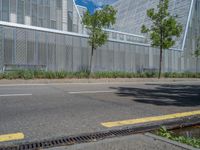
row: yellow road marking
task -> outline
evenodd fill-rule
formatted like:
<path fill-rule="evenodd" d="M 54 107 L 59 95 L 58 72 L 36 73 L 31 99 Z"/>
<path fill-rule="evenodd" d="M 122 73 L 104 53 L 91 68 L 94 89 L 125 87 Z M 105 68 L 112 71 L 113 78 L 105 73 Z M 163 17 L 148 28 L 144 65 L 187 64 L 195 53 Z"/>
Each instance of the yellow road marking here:
<path fill-rule="evenodd" d="M 139 124 L 142 123 L 153 122 L 167 120 L 172 119 L 185 117 L 197 115 L 200 115 L 200 110 L 196 111 L 188 112 L 178 113 L 172 114 L 160 116 L 149 117 L 143 118 L 134 119 L 121 121 L 112 122 L 100 123 L 104 126 L 109 128 L 114 127 L 129 125 Z"/>
<path fill-rule="evenodd" d="M 16 133 L 12 134 L 0 135 L 0 142 L 6 142 L 15 140 L 19 140 L 24 139 L 24 134 L 22 133 Z"/>

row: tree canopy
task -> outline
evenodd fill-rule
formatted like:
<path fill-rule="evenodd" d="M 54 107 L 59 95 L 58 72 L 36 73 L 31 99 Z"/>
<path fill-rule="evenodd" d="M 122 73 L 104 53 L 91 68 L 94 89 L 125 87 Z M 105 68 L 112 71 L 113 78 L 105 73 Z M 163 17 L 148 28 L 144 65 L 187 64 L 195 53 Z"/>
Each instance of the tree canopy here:
<path fill-rule="evenodd" d="M 147 15 L 150 20 L 151 20 L 152 24 L 150 27 L 146 27 L 145 25 L 142 25 L 141 30 L 142 33 L 147 33 L 149 36 L 151 41 L 151 45 L 154 47 L 156 47 L 160 48 L 160 58 L 159 75 L 159 79 L 161 74 L 162 57 L 162 53 L 163 49 L 168 49 L 175 45 L 176 39 L 175 41 L 175 37 L 180 37 L 180 36 L 182 32 L 182 25 L 176 21 L 176 17 L 172 16 L 169 12 L 168 10 L 169 6 L 169 0 L 160 0 L 159 4 L 157 6 L 157 10 L 156 10 L 153 8 L 147 10 Z"/>
<path fill-rule="evenodd" d="M 105 31 L 102 30 L 105 28 L 109 28 L 110 26 L 115 24 L 116 18 L 116 11 L 112 6 L 106 5 L 100 10 L 95 11 L 92 15 L 88 10 L 84 15 L 83 20 L 83 24 L 84 24 L 88 31 L 89 37 L 89 41 L 90 47 L 91 45 L 93 49 L 96 49 L 101 46 L 107 41 L 108 37 L 108 36 Z"/>
<path fill-rule="evenodd" d="M 89 36 L 88 42 L 91 47 L 90 67 L 90 69 L 89 71 L 91 72 L 92 66 L 92 59 L 95 48 L 96 50 L 99 46 L 100 47 L 106 43 L 108 39 L 108 35 L 107 35 L 106 31 L 102 30 L 105 28 L 108 28 L 115 24 L 116 19 L 116 15 L 117 11 L 111 6 L 107 5 L 101 9 L 96 11 L 92 14 L 88 11 L 84 14 L 83 19 L 83 23 L 85 26 L 88 32 Z"/>
<path fill-rule="evenodd" d="M 194 56 L 198 58 L 199 56 L 200 58 L 200 36 L 197 40 L 196 48 L 193 54 Z"/>

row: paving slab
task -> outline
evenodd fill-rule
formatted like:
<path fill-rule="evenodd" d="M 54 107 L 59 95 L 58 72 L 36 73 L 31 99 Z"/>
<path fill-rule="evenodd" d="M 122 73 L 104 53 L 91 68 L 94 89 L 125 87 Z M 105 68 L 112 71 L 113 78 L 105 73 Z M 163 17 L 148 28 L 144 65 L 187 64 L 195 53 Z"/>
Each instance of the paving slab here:
<path fill-rule="evenodd" d="M 122 137 L 110 139 L 105 140 L 93 143 L 89 143 L 76 145 L 65 147 L 61 147 L 46 149 L 47 150 L 186 150 L 185 148 L 165 142 L 160 140 L 156 140 L 155 138 L 149 137 L 142 134 L 138 134 L 136 135 L 129 136 L 125 137 Z"/>

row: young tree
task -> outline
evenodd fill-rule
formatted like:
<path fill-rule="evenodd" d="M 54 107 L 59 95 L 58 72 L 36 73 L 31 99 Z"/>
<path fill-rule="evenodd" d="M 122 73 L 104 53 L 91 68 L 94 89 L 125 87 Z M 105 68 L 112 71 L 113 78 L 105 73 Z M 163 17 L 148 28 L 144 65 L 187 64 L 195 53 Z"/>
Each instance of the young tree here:
<path fill-rule="evenodd" d="M 150 28 L 149 28 L 144 25 L 141 28 L 141 32 L 144 33 L 148 33 L 150 37 L 152 47 L 158 47 L 160 50 L 160 55 L 159 70 L 159 74 L 158 78 L 162 77 L 161 76 L 162 67 L 163 49 L 168 49 L 175 45 L 175 37 L 180 37 L 182 30 L 182 25 L 176 21 L 176 18 L 170 14 L 168 10 L 169 4 L 169 0 L 160 0 L 160 1 L 157 7 L 157 11 L 156 12 L 154 8 L 147 10 L 147 14 L 148 18 L 152 21 L 152 24 Z"/>
<path fill-rule="evenodd" d="M 115 24 L 116 19 L 116 15 L 117 11 L 111 6 L 107 5 L 101 9 L 96 11 L 92 14 L 88 11 L 84 14 L 83 19 L 82 21 L 86 28 L 87 28 L 89 36 L 89 38 L 88 42 L 91 47 L 91 52 L 89 66 L 89 73 L 91 73 L 92 69 L 92 60 L 94 52 L 98 47 L 100 47 L 106 43 L 108 39 L 108 37 L 107 33 L 102 29 L 106 28 L 110 27 L 110 26 Z"/>
<path fill-rule="evenodd" d="M 196 48 L 193 54 L 192 54 L 196 59 L 196 74 L 198 71 L 198 66 L 200 55 L 200 36 L 197 40 Z"/>

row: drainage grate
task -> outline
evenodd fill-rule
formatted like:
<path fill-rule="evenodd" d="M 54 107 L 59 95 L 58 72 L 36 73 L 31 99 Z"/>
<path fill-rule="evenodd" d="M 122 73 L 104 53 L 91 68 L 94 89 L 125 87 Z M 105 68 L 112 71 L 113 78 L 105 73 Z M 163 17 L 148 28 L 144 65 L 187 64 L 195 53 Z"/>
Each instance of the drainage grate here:
<path fill-rule="evenodd" d="M 98 141 L 101 140 L 108 138 L 110 138 L 122 136 L 126 136 L 138 133 L 142 133 L 152 131 L 157 129 L 161 126 L 164 125 L 168 127 L 170 129 L 174 129 L 174 128 L 190 126 L 195 125 L 200 123 L 200 117 L 192 117 L 194 118 L 185 119 L 187 118 L 178 121 L 174 121 L 163 123 L 163 122 L 159 124 L 157 123 L 147 125 L 143 126 L 137 126 L 128 128 L 112 130 L 105 131 L 93 133 L 78 135 L 80 136 L 71 136 L 54 139 L 46 140 L 38 142 L 34 142 L 21 144 L 15 146 L 5 147 L 0 147 L 0 150 L 38 150 L 55 147 L 62 146 L 67 146 L 75 144 L 85 143 Z"/>

